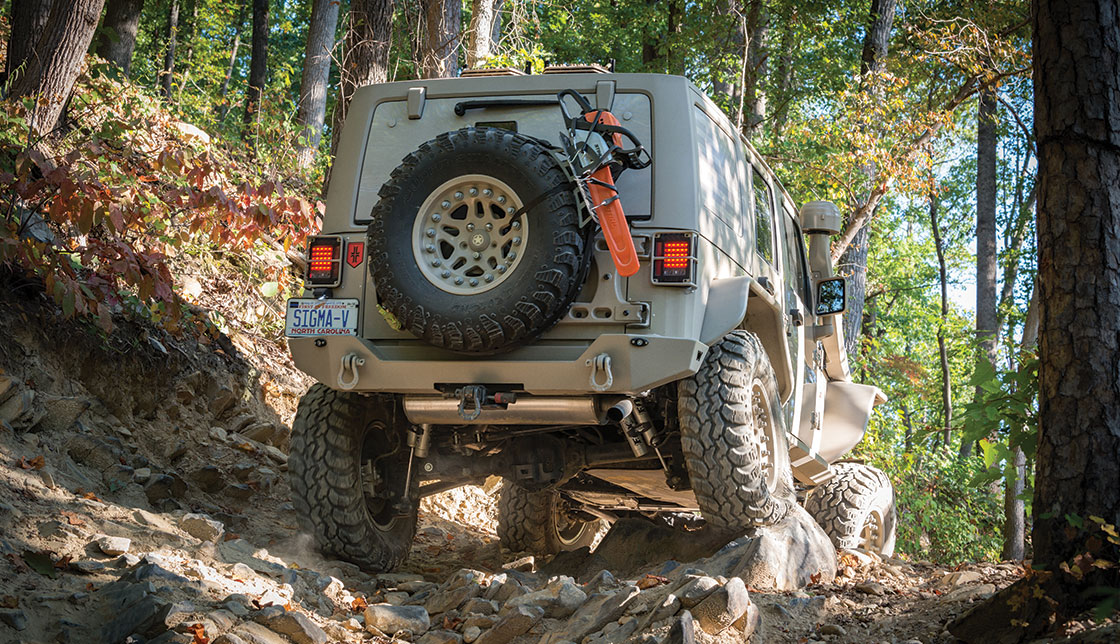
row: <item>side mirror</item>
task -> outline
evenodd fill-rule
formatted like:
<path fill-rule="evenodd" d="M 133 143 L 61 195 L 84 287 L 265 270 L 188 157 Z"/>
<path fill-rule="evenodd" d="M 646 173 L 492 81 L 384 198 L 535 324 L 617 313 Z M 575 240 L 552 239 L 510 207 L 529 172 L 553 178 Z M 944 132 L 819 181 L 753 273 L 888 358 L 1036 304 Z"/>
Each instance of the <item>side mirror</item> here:
<path fill-rule="evenodd" d="M 846 311 L 846 280 L 842 277 L 835 277 L 818 281 L 816 285 L 816 315 L 821 316 L 839 314 Z"/>

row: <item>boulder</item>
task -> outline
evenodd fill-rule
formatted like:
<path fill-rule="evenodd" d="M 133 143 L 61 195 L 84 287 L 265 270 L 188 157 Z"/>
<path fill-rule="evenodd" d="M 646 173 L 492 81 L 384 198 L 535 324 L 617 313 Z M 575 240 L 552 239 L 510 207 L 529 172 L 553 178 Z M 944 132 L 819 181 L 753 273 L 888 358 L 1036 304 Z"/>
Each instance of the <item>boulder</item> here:
<path fill-rule="evenodd" d="M 545 612 L 545 617 L 556 618 L 565 618 L 573 614 L 587 599 L 586 593 L 578 587 L 571 578 L 562 576 L 554 579 L 543 589 L 513 598 L 506 602 L 502 610 L 503 615 L 519 606 L 531 605 L 541 607 Z"/>
<path fill-rule="evenodd" d="M 428 611 L 419 606 L 394 606 L 387 604 L 375 604 L 365 607 L 364 618 L 367 629 L 371 627 L 391 636 L 398 631 L 406 630 L 414 634 L 421 634 L 430 628 L 430 619 Z"/>
<path fill-rule="evenodd" d="M 628 605 L 641 591 L 635 586 L 628 586 L 613 592 L 592 595 L 561 628 L 545 634 L 538 644 L 558 644 L 562 642 L 580 642 L 585 637 L 600 630 L 608 623 L 616 620 L 623 615 Z"/>
<path fill-rule="evenodd" d="M 719 587 L 719 583 L 716 579 L 706 576 L 689 575 L 685 577 L 683 583 L 674 593 L 679 599 L 682 606 L 689 609 L 698 604 Z"/>
<path fill-rule="evenodd" d="M 127 553 L 131 544 L 130 538 L 102 535 L 98 535 L 95 539 L 97 547 L 106 555 L 117 556 Z"/>
<path fill-rule="evenodd" d="M 741 578 L 733 577 L 725 584 L 714 591 L 692 609 L 691 613 L 698 625 L 708 634 L 715 635 L 721 633 L 738 620 L 746 613 L 751 602 L 747 590 Z"/>
<path fill-rule="evenodd" d="M 702 569 L 712 576 L 740 577 L 746 585 L 756 589 L 772 591 L 788 591 L 802 588 L 814 582 L 825 584 L 832 582 L 835 577 L 837 568 L 836 551 L 828 537 L 807 512 L 795 504 L 785 519 L 774 526 L 766 526 L 753 529 L 745 536 L 727 544 L 712 556 L 695 562 L 691 565 Z"/>
<path fill-rule="evenodd" d="M 224 527 L 222 523 L 202 514 L 191 514 L 184 515 L 180 522 L 180 528 L 192 536 L 204 542 L 215 542 L 224 534 Z"/>
<path fill-rule="evenodd" d="M 302 613 L 295 611 L 288 611 L 281 607 L 270 607 L 257 612 L 253 619 L 275 632 L 284 635 L 296 644 L 325 644 L 330 640 L 325 632 Z"/>
<path fill-rule="evenodd" d="M 506 644 L 515 638 L 527 632 L 544 617 L 544 609 L 536 606 L 519 606 L 504 616 L 488 630 L 483 633 L 475 640 L 476 644 Z"/>

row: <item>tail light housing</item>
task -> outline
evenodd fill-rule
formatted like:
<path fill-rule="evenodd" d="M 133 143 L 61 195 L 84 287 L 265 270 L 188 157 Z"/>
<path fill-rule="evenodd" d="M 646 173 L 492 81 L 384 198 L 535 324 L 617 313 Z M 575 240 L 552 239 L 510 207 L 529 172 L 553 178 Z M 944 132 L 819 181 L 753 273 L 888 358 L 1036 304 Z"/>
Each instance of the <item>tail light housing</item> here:
<path fill-rule="evenodd" d="M 696 269 L 696 247 L 694 234 L 687 232 L 675 232 L 671 233 L 655 233 L 652 262 L 652 282 L 659 285 L 694 286 Z"/>
<path fill-rule="evenodd" d="M 318 236 L 311 238 L 308 247 L 308 261 L 307 286 L 315 288 L 328 288 L 337 287 L 341 282 L 342 242 L 341 237 L 333 236 Z"/>

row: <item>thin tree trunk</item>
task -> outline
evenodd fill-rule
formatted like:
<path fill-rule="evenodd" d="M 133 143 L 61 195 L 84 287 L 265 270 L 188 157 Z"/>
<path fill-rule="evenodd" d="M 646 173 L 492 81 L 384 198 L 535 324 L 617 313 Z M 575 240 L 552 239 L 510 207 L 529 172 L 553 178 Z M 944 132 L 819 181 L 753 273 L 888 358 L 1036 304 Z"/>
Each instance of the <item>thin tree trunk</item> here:
<path fill-rule="evenodd" d="M 494 22 L 497 17 L 497 2 L 493 0 L 472 0 L 472 12 L 469 38 L 466 56 L 466 68 L 474 68 L 484 63 L 491 55 L 494 44 L 493 35 Z"/>
<path fill-rule="evenodd" d="M 745 122 L 747 135 L 754 134 L 766 115 L 766 96 L 761 86 L 767 70 L 767 40 L 769 29 L 769 17 L 762 0 L 754 0 L 751 4 L 747 19 L 747 72 L 743 89 L 745 100 Z"/>
<path fill-rule="evenodd" d="M 30 129 L 38 136 L 44 136 L 53 130 L 60 118 L 93 37 L 105 0 L 71 0 L 67 2 L 58 1 L 54 4 L 42 33 L 34 48 L 35 54 L 28 57 L 25 71 L 15 82 L 10 92 L 13 97 L 37 97 L 29 116 Z"/>
<path fill-rule="evenodd" d="M 952 400 L 951 378 L 947 353 L 945 332 L 948 321 L 949 306 L 948 301 L 947 269 L 940 232 L 938 216 L 939 201 L 934 191 L 929 193 L 929 212 L 938 262 L 941 299 L 941 306 L 937 337 L 941 370 L 943 437 L 944 447 L 949 448 L 951 438 Z"/>
<path fill-rule="evenodd" d="M 131 62 L 143 7 L 144 0 L 108 0 L 97 47 L 97 54 L 120 68 L 126 77 L 130 74 Z"/>
<path fill-rule="evenodd" d="M 683 36 L 683 23 L 685 15 L 685 7 L 682 0 L 670 0 L 668 4 L 666 44 L 667 70 L 669 74 L 685 75 L 685 62 Z"/>
<path fill-rule="evenodd" d="M 977 125 L 976 232 L 977 236 L 976 268 L 976 335 L 979 346 L 978 360 L 985 360 L 994 366 L 996 359 L 997 331 L 996 269 L 997 265 L 996 216 L 997 179 L 996 175 L 997 147 L 996 119 L 998 105 L 994 90 L 988 89 L 980 92 Z M 962 440 L 960 455 L 966 458 L 971 452 L 971 443 Z M 976 396 L 979 400 L 983 393 L 982 387 L 976 386 Z"/>
<path fill-rule="evenodd" d="M 457 54 L 460 37 L 461 7 L 459 0 L 423 0 L 425 24 L 425 43 L 422 61 L 422 69 L 424 78 L 445 78 L 458 76 Z"/>
<path fill-rule="evenodd" d="M 387 78 L 393 9 L 393 0 L 352 0 L 347 30 L 343 45 L 342 62 L 340 69 L 340 92 L 332 118 L 332 157 L 336 150 L 351 99 L 356 89 L 361 86 L 385 82 Z M 329 182 L 329 171 L 324 183 L 324 193 Z"/>
<path fill-rule="evenodd" d="M 494 53 L 501 41 L 501 36 L 503 25 L 502 14 L 502 10 L 505 0 L 493 0 L 493 18 L 491 32 L 491 52 Z"/>
<path fill-rule="evenodd" d="M 162 94 L 166 100 L 170 100 L 172 91 L 172 83 L 174 71 L 175 55 L 179 25 L 179 0 L 172 0 L 169 11 L 166 33 L 166 43 L 164 63 L 161 73 L 161 79 Z"/>
<path fill-rule="evenodd" d="M 859 224 L 850 244 L 844 249 L 838 263 L 846 269 L 840 273 L 848 279 L 848 312 L 844 315 L 845 347 L 850 359 L 855 357 L 860 345 L 864 301 L 866 294 L 866 267 L 869 248 L 869 222 L 874 216 L 877 205 L 870 205 L 870 194 L 862 198 L 860 203 L 852 204 L 852 213 L 869 207 L 871 215 Z M 865 34 L 861 58 L 861 76 L 863 91 L 874 91 L 874 85 L 866 85 L 870 75 L 879 73 L 884 69 L 895 12 L 897 0 L 872 0 L 867 30 Z M 879 169 L 871 165 L 863 169 L 869 184 L 874 185 Z M 849 216 L 849 229 L 853 225 Z"/>
<path fill-rule="evenodd" d="M 269 0 L 253 0 L 253 27 L 252 36 L 250 70 L 248 82 L 247 97 L 243 121 L 246 126 L 243 132 L 243 136 L 248 137 L 252 130 L 249 126 L 258 120 L 261 107 L 261 102 L 267 76 Z"/>
<path fill-rule="evenodd" d="M 1023 560 L 1025 556 L 1025 504 L 1021 497 L 1025 489 L 1026 469 L 1026 459 L 1023 450 L 1017 446 L 1012 451 L 1013 474 L 1005 478 L 1005 494 L 1004 503 L 1005 523 L 1003 533 L 1003 547 L 1001 556 L 1005 560 Z M 1038 311 L 1037 282 L 1032 290 L 1020 344 L 1020 356 L 1034 348 L 1037 343 L 1039 318 Z M 1025 368 L 1021 361 L 1019 369 Z"/>
<path fill-rule="evenodd" d="M 20 68 L 27 63 L 28 58 L 37 51 L 35 47 L 42 34 L 50 13 L 52 5 L 51 0 L 12 0 L 10 30 L 5 64 L 4 77 L 0 79 L 0 83 L 7 83 Z"/>
<path fill-rule="evenodd" d="M 300 88 L 300 101 L 296 121 L 302 127 L 301 140 L 297 142 L 297 159 L 300 167 L 306 169 L 312 166 L 321 140 L 327 101 L 327 90 L 339 10 L 338 0 L 314 0 L 305 52 L 305 58 Z"/>
<path fill-rule="evenodd" d="M 230 55 L 226 73 L 223 79 L 219 95 L 221 98 L 221 103 L 218 109 L 218 119 L 223 121 L 231 105 L 231 102 L 228 97 L 228 92 L 231 79 L 234 72 L 241 41 L 241 34 L 246 18 L 247 4 L 247 0 L 240 0 L 240 6 L 233 40 L 230 49 Z"/>
<path fill-rule="evenodd" d="M 776 80 L 777 90 L 775 94 L 776 101 L 773 109 L 772 132 L 775 139 L 780 138 L 784 130 L 788 116 L 788 111 L 793 83 L 794 69 L 792 53 L 793 53 L 793 32 L 792 25 L 784 25 L 782 29 L 779 41 L 779 52 L 776 74 Z"/>

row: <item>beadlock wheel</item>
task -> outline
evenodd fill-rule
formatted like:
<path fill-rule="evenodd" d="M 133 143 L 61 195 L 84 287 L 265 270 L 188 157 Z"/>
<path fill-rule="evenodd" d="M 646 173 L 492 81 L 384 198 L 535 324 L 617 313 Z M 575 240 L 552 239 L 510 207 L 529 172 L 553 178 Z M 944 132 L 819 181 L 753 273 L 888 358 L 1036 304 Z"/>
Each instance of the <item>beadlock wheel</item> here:
<path fill-rule="evenodd" d="M 512 217 L 524 204 L 515 191 L 499 179 L 484 174 L 469 174 L 447 181 L 432 192 L 420 207 L 413 228 L 413 255 L 421 272 L 432 284 L 449 293 L 464 295 L 483 293 L 499 286 L 516 270 L 524 255 L 521 251 L 530 223 L 525 216 L 512 221 Z"/>

